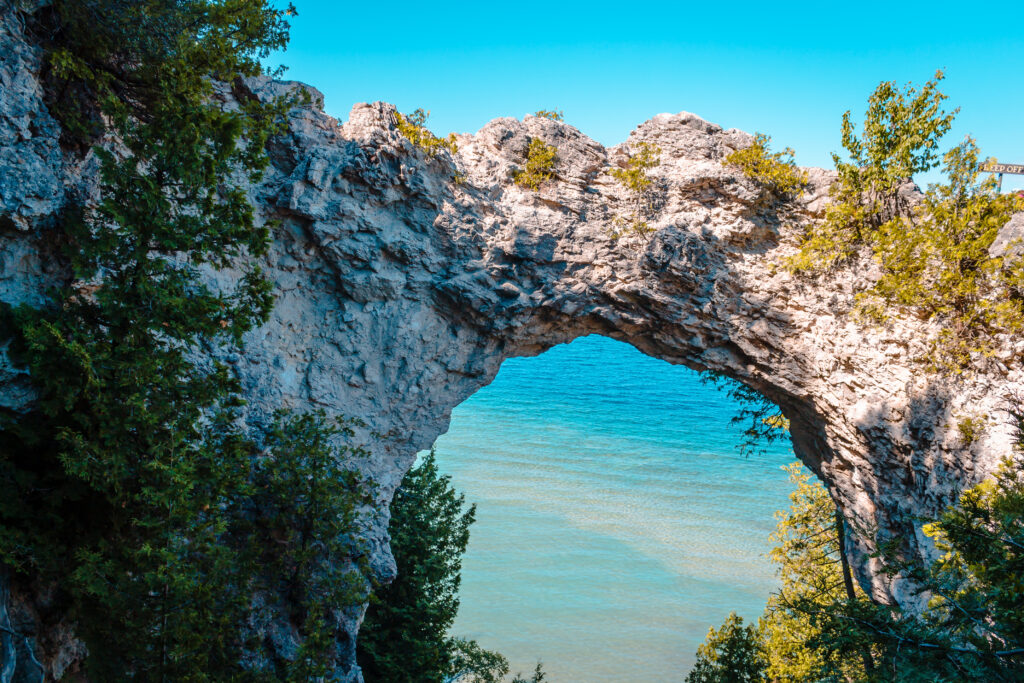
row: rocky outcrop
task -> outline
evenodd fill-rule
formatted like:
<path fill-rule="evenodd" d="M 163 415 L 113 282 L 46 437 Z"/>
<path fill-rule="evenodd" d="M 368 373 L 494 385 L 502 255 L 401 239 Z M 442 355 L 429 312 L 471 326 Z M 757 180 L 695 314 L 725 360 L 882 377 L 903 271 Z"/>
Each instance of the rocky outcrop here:
<path fill-rule="evenodd" d="M 850 317 L 855 293 L 875 276 L 869 258 L 827 278 L 801 280 L 778 266 L 825 203 L 830 173 L 811 168 L 809 190 L 797 201 L 778 203 L 721 160 L 752 137 L 705 121 L 694 114 L 661 114 L 639 126 L 622 145 L 606 149 L 567 124 L 539 117 L 495 119 L 474 135 L 458 135 L 458 154 L 427 158 L 396 131 L 393 106 L 356 104 L 344 125 L 324 113 L 315 103 L 291 111 L 288 132 L 272 142 L 272 169 L 251 194 L 263 219 L 279 221 L 265 265 L 276 283 L 277 303 L 270 321 L 247 337 L 244 354 L 223 353 L 245 383 L 253 424 L 280 407 L 315 407 L 365 420 L 370 457 L 356 465 L 379 484 L 379 504 L 366 529 L 376 572 L 385 578 L 395 572 L 386 536 L 387 503 L 415 456 L 445 431 L 453 408 L 492 380 L 505 358 L 535 354 L 583 335 L 601 334 L 625 341 L 653 357 L 738 379 L 777 403 L 791 420 L 794 449 L 823 480 L 849 520 L 884 537 L 903 535 L 910 550 L 928 554 L 927 541 L 915 534 L 912 518 L 938 511 L 962 487 L 981 480 L 1014 446 L 1011 400 L 1024 386 L 1019 360 L 1024 343 L 1005 338 L 988 366 L 955 378 L 929 375 L 916 360 L 934 329 L 913 317 L 895 318 L 882 326 L 865 326 Z M 7 302 L 36 301 L 61 272 L 46 244 L 47 228 L 72 194 L 89 181 L 89 162 L 62 154 L 36 79 L 40 55 L 22 39 L 15 18 L 0 19 L 0 299 Z M 641 140 L 661 147 L 661 165 L 652 170 L 656 209 L 650 238 L 612 237 L 635 204 L 626 190 L 609 175 Z M 72 667 L 81 650 L 64 623 L 32 623 L 31 596 L 11 596 L 51 678 Z M 511 182 L 533 137 L 558 147 L 557 177 L 534 193 Z M 859 580 L 881 600 L 907 600 L 904 588 L 876 572 L 862 542 L 855 549 Z M 25 376 L 5 361 L 0 362 L 0 403 L 18 409 L 32 400 Z M 956 424 L 967 417 L 985 421 L 981 437 L 966 444 Z M 247 86 L 258 97 L 295 85 L 256 80 Z M 353 637 L 359 620 L 350 618 L 344 629 Z"/>

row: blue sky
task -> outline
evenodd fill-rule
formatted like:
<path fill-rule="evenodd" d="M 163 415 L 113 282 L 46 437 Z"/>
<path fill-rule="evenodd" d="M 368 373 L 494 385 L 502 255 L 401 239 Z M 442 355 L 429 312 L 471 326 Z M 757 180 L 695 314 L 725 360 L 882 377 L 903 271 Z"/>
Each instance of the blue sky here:
<path fill-rule="evenodd" d="M 540 2 L 533 0 L 471 4 L 294 0 L 300 16 L 294 17 L 290 49 L 274 58 L 290 68 L 286 77 L 311 83 L 324 92 L 328 112 L 344 120 L 354 102 L 385 100 L 408 112 L 420 106 L 431 111 L 430 127 L 437 132 L 474 132 L 493 117 L 523 115 L 543 108 L 564 110 L 566 120 L 606 146 L 621 142 L 636 125 L 658 113 L 688 110 L 720 125 L 771 134 L 776 147 L 792 146 L 800 164 L 830 166 L 830 152 L 839 149 L 839 122 L 845 109 L 862 112 L 869 94 L 881 80 L 923 83 L 940 67 L 947 73 L 944 90 L 962 111 L 948 140 L 951 145 L 970 132 L 986 154 L 1024 164 L 1024 2 L 848 2 L 830 7 L 828 3 L 718 2 Z M 1024 176 L 1006 176 L 1004 188 L 1024 188 Z"/>

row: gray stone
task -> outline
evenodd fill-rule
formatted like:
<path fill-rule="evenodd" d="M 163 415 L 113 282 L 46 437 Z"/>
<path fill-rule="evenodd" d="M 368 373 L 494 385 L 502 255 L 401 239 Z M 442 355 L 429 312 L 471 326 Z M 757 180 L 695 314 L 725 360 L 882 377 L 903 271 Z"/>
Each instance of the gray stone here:
<path fill-rule="evenodd" d="M 999 230 L 988 252 L 991 257 L 1013 258 L 1024 254 L 1024 213 L 1017 213 Z"/>

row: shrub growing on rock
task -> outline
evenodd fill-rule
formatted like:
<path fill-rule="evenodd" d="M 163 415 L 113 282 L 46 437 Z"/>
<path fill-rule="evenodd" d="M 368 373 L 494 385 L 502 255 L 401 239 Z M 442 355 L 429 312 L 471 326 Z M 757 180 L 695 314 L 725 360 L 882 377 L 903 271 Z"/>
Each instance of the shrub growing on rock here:
<path fill-rule="evenodd" d="M 523 168 L 513 172 L 513 179 L 516 184 L 525 188 L 537 191 L 543 183 L 555 178 L 554 170 L 557 159 L 557 148 L 553 145 L 549 145 L 537 137 L 530 140 L 527 152 L 527 157 Z"/>
<path fill-rule="evenodd" d="M 869 246 L 883 273 L 876 283 L 859 294 L 858 314 L 870 319 L 882 321 L 894 310 L 904 309 L 939 323 L 940 330 L 923 358 L 932 370 L 959 372 L 987 353 L 996 334 L 1017 333 L 1024 329 L 1024 268 L 1019 259 L 1006 259 L 988 252 L 998 232 L 1014 212 L 1024 210 L 1024 201 L 1013 195 L 1000 195 L 992 178 L 980 179 L 979 149 L 970 137 L 941 156 L 938 149 L 941 138 L 950 129 L 956 112 L 946 112 L 941 105 L 946 98 L 937 88 L 943 76 L 940 72 L 920 90 L 909 85 L 901 90 L 890 82 L 881 83 L 870 98 L 862 138 L 855 135 L 849 111 L 843 117 L 842 139 L 849 161 L 833 154 L 838 174 L 823 221 L 809 228 L 798 253 L 788 260 L 788 268 L 798 272 L 820 271 L 844 262 L 860 248 Z M 913 174 L 933 169 L 942 163 L 945 182 L 931 186 L 919 204 L 910 199 L 917 190 L 908 190 Z"/>
<path fill-rule="evenodd" d="M 823 222 L 808 233 L 798 255 L 789 263 L 794 270 L 811 270 L 829 267 L 849 257 L 856 245 L 871 239 L 878 228 L 898 215 L 908 215 L 911 209 L 897 191 L 911 181 L 915 173 L 926 172 L 939 165 L 938 143 L 952 125 L 956 112 L 943 111 L 942 104 L 946 97 L 937 88 L 944 75 L 939 71 L 933 80 L 927 82 L 920 90 L 909 84 L 901 91 L 894 82 L 882 82 L 870 96 L 861 138 L 856 135 L 849 110 L 842 117 L 842 144 L 848 155 L 848 161 L 833 153 L 838 178 L 830 190 L 831 199 Z"/>
<path fill-rule="evenodd" d="M 736 166 L 747 176 L 763 187 L 775 197 L 783 198 L 799 194 L 807 183 L 807 174 L 797 167 L 793 158 L 794 152 L 791 148 L 786 148 L 780 152 L 770 152 L 770 137 L 762 134 L 756 134 L 753 142 L 750 146 L 733 152 L 725 158 L 724 163 Z"/>
<path fill-rule="evenodd" d="M 564 119 L 563 112 L 560 110 L 540 110 L 535 112 L 535 116 L 539 117 L 546 118 L 557 121 L 563 121 Z"/>
<path fill-rule="evenodd" d="M 634 146 L 625 168 L 613 168 L 608 172 L 629 192 L 633 206 L 632 214 L 628 217 L 617 217 L 616 223 L 620 226 L 613 232 L 613 238 L 628 234 L 635 234 L 646 240 L 651 231 L 648 221 L 654 211 L 653 182 L 649 174 L 650 170 L 660 165 L 661 148 L 646 142 L 638 142 Z"/>
<path fill-rule="evenodd" d="M 406 115 L 395 112 L 396 126 L 400 133 L 412 142 L 414 146 L 424 152 L 430 157 L 435 157 L 443 150 L 447 150 L 452 154 L 457 153 L 457 145 L 454 132 L 445 138 L 438 138 L 427 128 L 426 124 L 430 113 L 418 107 L 412 114 Z"/>

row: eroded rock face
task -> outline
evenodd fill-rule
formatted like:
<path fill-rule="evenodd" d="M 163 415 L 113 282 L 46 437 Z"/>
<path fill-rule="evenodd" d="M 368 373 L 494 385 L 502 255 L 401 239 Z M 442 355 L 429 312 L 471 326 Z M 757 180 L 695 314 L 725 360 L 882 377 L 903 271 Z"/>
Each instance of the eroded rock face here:
<path fill-rule="evenodd" d="M 474 135 L 460 135 L 455 157 L 427 158 L 397 132 L 390 104 L 356 105 L 343 126 L 314 105 L 292 111 L 288 133 L 272 143 L 272 169 L 251 194 L 263 219 L 281 221 L 265 266 L 276 282 L 277 304 L 268 324 L 249 335 L 243 354 L 223 353 L 245 382 L 253 425 L 280 408 L 316 408 L 364 419 L 371 458 L 357 465 L 379 484 L 379 500 L 365 528 L 375 570 L 384 578 L 395 572 L 386 536 L 387 502 L 416 455 L 445 431 L 453 408 L 492 380 L 506 357 L 532 355 L 587 334 L 603 334 L 629 343 L 651 356 L 738 379 L 778 403 L 791 420 L 795 451 L 823 480 L 849 520 L 884 537 L 905 535 L 910 549 L 927 555 L 930 547 L 913 530 L 912 516 L 936 513 L 960 489 L 988 475 L 1015 442 L 1009 400 L 1024 388 L 1019 341 L 1005 339 L 988 367 L 954 379 L 928 375 L 917 361 L 933 329 L 914 318 L 896 318 L 883 327 L 864 327 L 849 316 L 856 292 L 875 276 L 867 257 L 828 279 L 802 280 L 777 267 L 825 203 L 831 173 L 810 168 L 811 186 L 800 200 L 776 203 L 721 159 L 753 138 L 688 114 L 661 114 L 639 126 L 622 145 L 606 149 L 567 124 L 537 117 L 495 119 Z M 88 162 L 62 155 L 36 79 L 39 57 L 9 16 L 0 24 L 0 296 L 6 302 L 36 301 L 61 272 L 46 246 L 46 229 L 74 189 L 88 184 Z M 635 205 L 627 191 L 608 174 L 641 140 L 660 146 L 662 163 L 651 172 L 656 189 L 651 239 L 613 236 Z M 38 610 L 36 596 L 11 596 L 49 679 L 73 669 L 82 652 L 68 626 Z M 557 178 L 534 193 L 511 183 L 532 137 L 558 147 Z M 905 587 L 878 574 L 862 543 L 853 549 L 859 578 L 879 599 L 906 601 Z M 32 401 L 25 376 L 5 362 L 0 363 L 0 403 L 20 408 Z M 353 655 L 359 615 L 343 615 L 341 640 L 352 665 L 341 680 L 361 680 Z M 955 425 L 964 417 L 983 418 L 987 426 L 979 440 L 965 444 Z M 293 85 L 254 80 L 248 87 L 265 97 Z"/>

